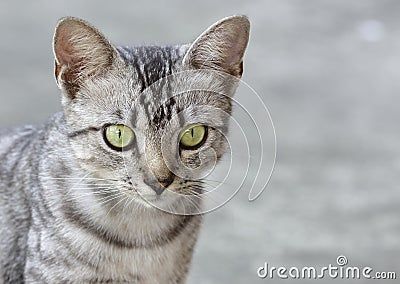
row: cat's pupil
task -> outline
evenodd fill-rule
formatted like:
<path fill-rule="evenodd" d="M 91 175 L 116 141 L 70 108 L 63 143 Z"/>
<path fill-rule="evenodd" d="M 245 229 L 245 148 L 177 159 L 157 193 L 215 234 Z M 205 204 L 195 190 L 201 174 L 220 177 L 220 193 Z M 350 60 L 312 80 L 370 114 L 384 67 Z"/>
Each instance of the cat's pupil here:
<path fill-rule="evenodd" d="M 121 131 L 121 130 L 118 130 L 118 138 L 121 139 L 121 134 L 122 136 Z"/>

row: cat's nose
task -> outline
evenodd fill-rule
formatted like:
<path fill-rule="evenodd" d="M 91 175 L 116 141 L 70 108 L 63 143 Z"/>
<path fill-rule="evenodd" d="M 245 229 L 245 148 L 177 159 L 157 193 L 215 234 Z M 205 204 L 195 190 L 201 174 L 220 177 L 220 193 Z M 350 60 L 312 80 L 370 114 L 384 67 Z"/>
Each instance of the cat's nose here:
<path fill-rule="evenodd" d="M 144 182 L 148 185 L 155 191 L 157 195 L 161 195 L 164 190 L 173 182 L 174 178 L 174 176 L 172 175 L 170 175 L 166 178 L 158 179 L 158 181 L 150 181 L 146 179 L 144 179 Z"/>
<path fill-rule="evenodd" d="M 159 180 L 158 181 L 162 186 L 166 188 L 167 187 L 172 183 L 174 179 L 173 175 L 169 176 L 168 178 Z"/>

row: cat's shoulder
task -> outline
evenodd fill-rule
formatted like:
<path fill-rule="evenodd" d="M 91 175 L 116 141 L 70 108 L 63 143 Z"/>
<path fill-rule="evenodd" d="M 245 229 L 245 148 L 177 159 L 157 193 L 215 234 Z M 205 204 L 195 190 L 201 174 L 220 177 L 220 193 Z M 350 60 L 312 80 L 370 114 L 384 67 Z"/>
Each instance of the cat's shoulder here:
<path fill-rule="evenodd" d="M 64 119 L 62 113 L 56 113 L 49 117 L 49 118 L 45 123 L 37 125 L 27 125 L 15 127 L 12 127 L 4 129 L 0 129 L 0 157 L 9 154 L 13 152 L 19 152 L 28 144 L 36 138 L 34 137 L 41 133 L 46 131 L 48 128 L 58 124 Z"/>
<path fill-rule="evenodd" d="M 12 127 L 0 130 L 0 156 L 4 151 L 8 151 L 13 148 L 19 144 L 19 142 L 26 141 L 26 138 L 30 136 L 36 131 L 38 127 L 33 125 L 24 125 L 26 126 Z"/>

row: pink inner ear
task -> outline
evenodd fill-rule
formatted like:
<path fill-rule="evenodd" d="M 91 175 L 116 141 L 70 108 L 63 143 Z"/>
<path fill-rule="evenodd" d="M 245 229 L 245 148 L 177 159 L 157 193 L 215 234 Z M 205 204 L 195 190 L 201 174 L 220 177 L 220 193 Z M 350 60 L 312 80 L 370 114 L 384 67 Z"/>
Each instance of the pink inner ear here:
<path fill-rule="evenodd" d="M 228 68 L 234 65 L 239 65 L 242 59 L 242 53 L 244 48 L 244 44 L 240 42 L 237 43 L 230 47 L 226 50 L 227 53 L 223 64 L 227 66 L 223 66 L 224 68 Z"/>
<path fill-rule="evenodd" d="M 220 56 L 221 57 L 220 66 L 224 69 L 229 73 L 235 76 L 241 76 L 243 69 L 242 62 L 242 58 L 244 54 L 246 47 L 247 43 L 248 35 L 246 31 L 237 27 L 229 31 L 231 32 L 227 34 L 226 33 L 226 37 L 223 43 L 225 45 L 220 50 L 221 53 Z M 225 31 L 221 31 L 224 33 Z"/>
<path fill-rule="evenodd" d="M 206 68 L 222 70 L 234 76 L 239 77 L 242 75 L 243 69 L 242 59 L 246 48 L 249 36 L 249 23 L 247 19 L 242 17 L 233 17 L 226 20 L 222 21 L 211 27 L 198 38 L 192 46 L 192 50 L 188 53 L 186 61 L 195 68 Z"/>
<path fill-rule="evenodd" d="M 67 37 L 63 35 L 62 35 L 57 38 L 57 39 L 55 43 L 55 51 L 58 62 L 62 65 L 69 66 L 74 65 L 77 61 L 75 57 L 76 56 L 76 52 Z"/>
<path fill-rule="evenodd" d="M 64 25 L 65 26 L 60 26 L 57 31 L 54 41 L 54 50 L 56 58 L 55 75 L 56 79 L 62 81 L 58 81 L 65 89 L 67 93 L 70 98 L 74 98 L 79 88 L 78 78 L 84 64 L 79 56 L 78 51 L 75 46 L 71 39 L 74 38 L 73 30 L 70 29 L 74 25 L 68 26 Z"/>

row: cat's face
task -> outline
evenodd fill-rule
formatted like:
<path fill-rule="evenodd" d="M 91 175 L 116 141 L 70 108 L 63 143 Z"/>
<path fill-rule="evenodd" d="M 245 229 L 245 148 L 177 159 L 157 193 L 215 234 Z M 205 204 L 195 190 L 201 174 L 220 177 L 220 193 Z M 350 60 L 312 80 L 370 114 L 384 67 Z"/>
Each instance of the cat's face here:
<path fill-rule="evenodd" d="M 86 22 L 73 18 L 63 19 L 57 27 L 54 40 L 54 47 L 56 59 L 56 78 L 63 94 L 63 104 L 71 148 L 76 159 L 85 173 L 93 177 L 106 180 L 113 188 L 136 197 L 138 202 L 169 206 L 183 196 L 197 195 L 201 193 L 201 177 L 209 171 L 224 153 L 226 146 L 226 135 L 231 107 L 231 99 L 236 87 L 235 79 L 240 78 L 242 71 L 242 59 L 248 40 L 249 26 L 246 17 L 231 17 L 223 20 L 212 26 L 191 45 L 160 47 L 155 46 L 131 48 L 113 47 L 100 32 Z"/>

